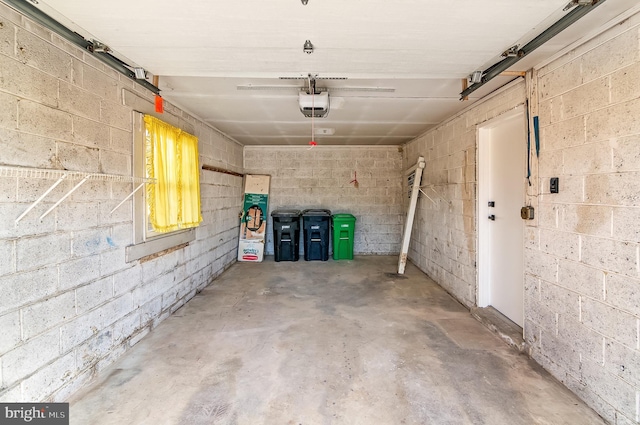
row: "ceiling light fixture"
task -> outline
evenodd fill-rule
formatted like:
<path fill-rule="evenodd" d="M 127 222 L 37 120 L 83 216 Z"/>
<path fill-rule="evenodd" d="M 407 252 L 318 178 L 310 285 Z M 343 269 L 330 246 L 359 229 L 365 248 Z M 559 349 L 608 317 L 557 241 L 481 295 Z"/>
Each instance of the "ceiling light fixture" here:
<path fill-rule="evenodd" d="M 307 5 L 308 4 L 308 0 L 301 0 L 301 2 L 303 5 Z"/>
<path fill-rule="evenodd" d="M 303 46 L 303 51 L 308 54 L 310 54 L 314 51 L 314 47 L 310 40 L 306 40 Z"/>

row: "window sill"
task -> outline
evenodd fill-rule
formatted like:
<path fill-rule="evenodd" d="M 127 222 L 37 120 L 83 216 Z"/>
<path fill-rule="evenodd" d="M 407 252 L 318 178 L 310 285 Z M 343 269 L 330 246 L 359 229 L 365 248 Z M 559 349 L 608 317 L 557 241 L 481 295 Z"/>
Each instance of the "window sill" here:
<path fill-rule="evenodd" d="M 196 235 L 195 228 L 187 230 L 173 233 L 152 239 L 147 241 L 126 247 L 126 262 L 131 262 L 166 250 L 182 244 L 188 243 L 195 240 Z"/>

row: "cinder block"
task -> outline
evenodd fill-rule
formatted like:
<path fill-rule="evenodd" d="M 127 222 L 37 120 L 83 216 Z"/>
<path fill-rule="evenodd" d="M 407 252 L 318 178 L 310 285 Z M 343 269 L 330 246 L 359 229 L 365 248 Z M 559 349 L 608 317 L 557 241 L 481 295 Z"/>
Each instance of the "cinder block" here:
<path fill-rule="evenodd" d="M 103 173 L 129 176 L 132 174 L 131 169 L 132 160 L 131 155 L 128 155 L 111 151 L 101 150 L 100 153 L 100 167 Z"/>
<path fill-rule="evenodd" d="M 2 356 L 2 369 L 3 387 L 7 387 L 36 371 L 51 361 L 60 356 L 60 342 L 58 329 L 53 331 L 40 335 L 26 342 L 22 345 L 7 353 Z"/>
<path fill-rule="evenodd" d="M 58 108 L 71 114 L 91 119 L 97 119 L 100 115 L 100 98 L 97 96 L 75 85 L 61 81 L 59 85 Z"/>
<path fill-rule="evenodd" d="M 540 100 L 543 101 L 562 94 L 571 90 L 582 84 L 583 80 L 581 72 L 581 64 L 580 60 L 573 60 L 556 69 L 553 70 L 543 75 L 539 74 L 538 84 Z"/>
<path fill-rule="evenodd" d="M 640 133 L 640 120 L 635 119 L 640 113 L 640 99 L 636 99 L 631 101 L 614 105 L 608 108 L 596 111 L 590 114 L 585 116 L 586 134 L 586 140 L 588 143 L 607 140 L 616 137 L 623 137 Z"/>
<path fill-rule="evenodd" d="M 114 275 L 114 294 L 117 296 L 129 292 L 134 288 L 138 286 L 142 285 L 141 272 L 141 267 L 132 267 L 118 273 Z"/>
<path fill-rule="evenodd" d="M 71 380 L 76 375 L 76 363 L 73 352 L 67 354 L 39 371 L 22 382 L 23 394 L 24 400 L 37 401 L 44 401 L 63 385 Z"/>
<path fill-rule="evenodd" d="M 592 111 L 603 108 L 609 104 L 609 92 L 610 90 L 608 77 L 603 77 L 590 82 L 563 94 L 561 98 L 562 115 L 564 119 L 586 114 Z"/>
<path fill-rule="evenodd" d="M 53 394 L 50 401 L 57 402 L 66 402 L 71 399 L 72 395 L 76 393 L 81 389 L 87 386 L 95 377 L 95 370 L 90 370 L 81 372 L 74 376 L 70 377 L 69 381 Z"/>
<path fill-rule="evenodd" d="M 72 245 L 73 255 L 77 257 L 84 257 L 99 254 L 112 248 L 108 241 L 110 234 L 109 228 L 104 228 L 90 229 L 90 230 L 74 232 L 73 235 Z"/>
<path fill-rule="evenodd" d="M 86 202 L 84 203 L 76 203 L 62 204 L 58 207 L 56 212 L 57 216 L 57 230 L 61 231 L 82 230 L 98 226 L 98 209 L 99 205 L 96 203 Z"/>
<path fill-rule="evenodd" d="M 109 277 L 98 280 L 77 288 L 76 290 L 77 308 L 78 314 L 81 314 L 94 308 L 106 302 L 106 301 L 114 297 L 114 288 L 113 277 L 109 275 Z"/>
<path fill-rule="evenodd" d="M 640 136 L 634 134 L 633 136 L 620 138 L 611 140 L 610 143 L 612 147 L 613 157 L 613 168 L 617 171 L 640 171 L 640 149 L 637 148 L 640 144 Z"/>
<path fill-rule="evenodd" d="M 23 338 L 29 339 L 38 334 L 54 327 L 76 315 L 76 311 L 75 294 L 71 291 L 42 301 L 22 309 L 22 320 Z"/>
<path fill-rule="evenodd" d="M 124 247 L 122 247 L 103 252 L 100 254 L 101 260 L 100 264 L 101 276 L 108 276 L 131 266 L 125 262 L 125 251 Z"/>
<path fill-rule="evenodd" d="M 611 273 L 607 273 L 605 282 L 606 288 L 606 302 L 616 308 L 621 309 L 629 313 L 636 314 L 640 309 L 640 298 L 638 295 L 640 292 L 640 279 Z"/>
<path fill-rule="evenodd" d="M 148 326 L 155 327 L 156 321 L 160 315 L 162 310 L 162 299 L 161 295 L 157 295 L 156 297 L 151 299 L 150 301 L 143 305 L 140 305 L 139 308 L 141 312 L 141 322 L 143 326 Z M 133 340 L 136 338 L 132 338 L 132 342 Z"/>
<path fill-rule="evenodd" d="M 576 146 L 584 144 L 586 140 L 585 118 L 582 116 L 558 122 L 541 128 L 541 138 L 540 142 L 542 151 L 563 149 L 572 146 Z"/>
<path fill-rule="evenodd" d="M 573 392 L 592 408 L 597 411 L 602 418 L 609 423 L 615 423 L 617 414 L 615 408 L 609 403 L 598 395 L 599 388 L 597 382 L 593 382 L 584 378 L 578 373 L 572 374 L 562 371 L 561 375 L 557 373 L 551 373 L 556 377 L 561 379 L 563 384 L 565 385 Z M 589 368 L 593 363 L 589 362 Z M 550 362 L 548 364 L 552 365 L 554 363 Z M 549 369 L 546 365 L 545 368 Z"/>
<path fill-rule="evenodd" d="M 71 117 L 68 113 L 37 103 L 26 100 L 20 100 L 18 104 L 18 127 L 20 131 L 36 135 L 59 139 L 68 141 L 72 140 L 72 122 Z"/>
<path fill-rule="evenodd" d="M 33 202 L 42 196 L 57 181 L 46 179 L 40 179 L 18 178 L 17 197 L 19 202 L 23 202 L 21 212 L 22 212 Z M 63 181 L 52 191 L 45 197 L 45 202 L 49 203 L 46 209 L 39 214 L 35 211 L 31 212 L 22 219 L 24 220 L 29 219 L 31 215 L 35 215 L 39 216 L 51 207 L 52 204 L 59 199 L 73 187 L 71 181 Z M 49 214 L 54 217 L 56 217 L 54 213 Z"/>
<path fill-rule="evenodd" d="M 606 338 L 602 335 L 593 331 L 577 320 L 577 318 L 560 315 L 560 319 L 558 322 L 558 340 L 563 341 L 571 350 L 580 355 L 581 362 L 588 361 L 601 365 L 604 364 L 605 358 L 604 350 Z M 569 371 L 576 373 L 580 368 L 579 364 Z M 556 359 L 556 355 L 550 358 Z"/>
<path fill-rule="evenodd" d="M 637 48 L 639 41 L 637 28 L 636 30 L 627 31 L 582 55 L 581 59 L 582 67 L 582 73 L 585 82 L 590 81 L 640 61 L 640 52 Z"/>
<path fill-rule="evenodd" d="M 79 87 L 83 87 L 84 72 L 84 68 L 85 64 L 83 61 L 73 58 L 72 61 L 72 78 L 71 83 Z M 87 55 L 84 59 L 88 58 L 89 59 L 94 59 Z"/>
<path fill-rule="evenodd" d="M 132 238 L 132 227 L 130 222 L 126 224 L 116 225 L 112 227 L 111 239 L 109 242 L 112 247 L 116 248 L 129 246 L 133 243 Z"/>
<path fill-rule="evenodd" d="M 113 102 L 117 102 L 119 98 L 118 81 L 109 77 L 101 70 L 97 69 L 93 66 L 85 64 L 82 68 L 82 87 L 87 91 L 97 96 L 102 99 L 106 99 Z M 103 67 L 102 63 L 98 62 L 102 68 Z"/>
<path fill-rule="evenodd" d="M 114 345 L 121 343 L 132 336 L 136 332 L 141 329 L 140 313 L 137 310 L 122 318 L 113 324 L 113 341 Z"/>
<path fill-rule="evenodd" d="M 637 257 L 638 245 L 634 243 L 624 242 L 608 239 L 594 237 L 582 236 L 582 249 L 581 262 L 603 270 L 622 274 L 636 278 L 638 277 L 637 262 Z"/>
<path fill-rule="evenodd" d="M 524 263 L 525 269 L 525 274 L 535 277 L 538 277 L 547 282 L 557 282 L 558 259 L 555 257 L 536 250 L 525 249 Z"/>
<path fill-rule="evenodd" d="M 86 52 L 86 50 L 76 45 L 69 41 L 65 38 L 55 33 L 52 33 L 50 39 L 51 37 L 52 44 L 61 50 L 71 55 L 74 62 L 79 59 L 83 59 Z M 73 80 L 73 74 L 74 70 L 72 65 L 72 82 Z"/>
<path fill-rule="evenodd" d="M 59 162 L 65 169 L 70 170 L 100 173 L 99 152 L 97 148 L 86 147 L 67 143 L 60 142 L 58 145 L 58 153 L 57 158 Z"/>
<path fill-rule="evenodd" d="M 581 302 L 582 318 L 584 325 L 608 338 L 615 340 L 628 347 L 633 348 L 637 346 L 638 319 L 632 315 L 598 301 L 583 297 Z"/>
<path fill-rule="evenodd" d="M 579 175 L 601 173 L 613 171 L 612 162 L 611 147 L 609 141 L 605 141 L 564 149 L 562 153 L 563 163 L 563 174 L 574 175 Z M 542 160 L 539 167 L 543 168 Z"/>
<path fill-rule="evenodd" d="M 74 350 L 76 354 L 76 359 L 75 359 L 78 370 L 83 370 L 96 364 L 101 359 L 108 355 L 109 351 L 113 348 L 113 338 L 111 329 L 106 329 L 90 339 L 78 347 Z"/>
<path fill-rule="evenodd" d="M 0 28 L 0 54 L 10 57 L 14 55 L 15 51 L 15 36 L 16 26 L 8 20 L 3 19 L 3 24 Z M 0 14 L 4 17 L 5 16 L 0 10 Z"/>
<path fill-rule="evenodd" d="M 21 384 L 17 384 L 3 392 L 0 392 L 0 403 L 15 402 L 29 402 L 30 400 L 23 399 L 22 395 Z"/>
<path fill-rule="evenodd" d="M 60 331 L 60 337 L 62 352 L 65 352 L 87 340 L 93 335 L 97 335 L 100 331 L 130 313 L 133 309 L 131 298 L 131 294 L 125 294 L 96 309 L 92 310 L 61 326 Z"/>
<path fill-rule="evenodd" d="M 148 334 L 149 334 L 151 330 L 150 327 L 144 327 L 132 335 L 131 339 L 129 341 L 129 346 L 133 346 L 139 342 L 141 340 Z M 146 326 L 146 321 L 145 324 Z"/>
<path fill-rule="evenodd" d="M 31 100 L 51 106 L 56 106 L 57 102 L 56 98 L 58 89 L 57 79 L 52 76 L 26 65 L 22 64 L 18 61 L 8 56 L 0 55 L 0 90 L 22 98 Z"/>
<path fill-rule="evenodd" d="M 74 116 L 73 119 L 73 142 L 82 145 L 104 149 L 110 145 L 110 138 L 109 127 L 97 121 L 76 116 Z"/>
<path fill-rule="evenodd" d="M 12 95 L 0 92 L 0 126 L 8 129 L 15 130 L 17 127 L 17 122 L 18 98 Z"/>
<path fill-rule="evenodd" d="M 93 255 L 61 263 L 58 265 L 60 282 L 59 286 L 61 290 L 65 290 L 77 287 L 96 279 L 100 276 L 100 257 L 97 255 Z"/>
<path fill-rule="evenodd" d="M 16 48 L 17 58 L 22 62 L 28 65 L 41 70 L 62 80 L 70 81 L 71 77 L 71 58 L 67 53 L 62 51 L 51 43 L 50 41 L 46 41 L 33 34 L 18 27 L 16 35 Z"/>
<path fill-rule="evenodd" d="M 103 100 L 101 103 L 101 122 L 102 122 L 112 127 L 115 127 L 128 132 L 132 132 L 133 126 L 132 111 L 130 107 L 124 106 L 116 102 L 112 102 Z"/>
<path fill-rule="evenodd" d="M 619 412 L 616 412 L 616 420 L 615 424 L 618 425 L 635 425 L 639 422 L 629 417 L 628 417 L 623 414 Z"/>
<path fill-rule="evenodd" d="M 584 362 L 581 372 L 582 381 L 596 393 L 601 399 L 626 416 L 635 417 L 636 413 L 636 390 L 628 383 L 620 379 L 616 376 L 609 374 L 604 367 L 590 362 Z"/>
<path fill-rule="evenodd" d="M 575 292 L 598 300 L 603 300 L 604 296 L 604 279 L 605 275 L 602 270 L 585 265 L 585 264 L 573 261 L 559 261 L 558 284 L 563 287 Z"/>
<path fill-rule="evenodd" d="M 19 239 L 16 243 L 16 266 L 18 271 L 33 269 L 47 265 L 54 265 L 70 258 L 71 254 L 69 235 L 62 233 L 55 233 L 50 235 Z"/>
<path fill-rule="evenodd" d="M 538 109 L 538 114 L 540 122 L 543 126 L 556 123 L 562 120 L 561 97 L 557 97 L 555 98 L 550 98 L 547 100 L 539 102 Z"/>
<path fill-rule="evenodd" d="M 0 316 L 0 329 L 2 329 L 3 336 L 0 340 L 0 355 L 14 348 L 21 340 L 21 333 L 20 316 L 18 311 L 14 311 L 14 312 Z"/>
<path fill-rule="evenodd" d="M 6 240 L 0 240 L 0 259 L 3 259 L 0 263 L 0 276 L 15 272 L 15 257 L 14 242 Z"/>
<path fill-rule="evenodd" d="M 555 364 L 551 371 L 559 369 L 565 372 L 567 371 L 578 370 L 580 367 L 580 357 L 578 351 L 567 341 L 558 337 L 550 332 L 543 332 L 541 335 L 541 353 Z"/>
<path fill-rule="evenodd" d="M 52 233 L 55 229 L 55 214 L 50 214 L 40 223 L 39 216 L 46 211 L 50 205 L 44 204 L 39 205 L 27 215 L 16 225 L 15 220 L 28 208 L 29 204 L 23 203 L 0 203 L 0 221 L 7 224 L 0 226 L 0 238 L 15 238 L 23 236 L 31 236 Z"/>
<path fill-rule="evenodd" d="M 540 229 L 540 250 L 545 253 L 550 254 L 556 257 L 575 261 L 579 260 L 579 234 L 571 233 L 550 229 Z"/>
<path fill-rule="evenodd" d="M 572 232 L 589 235 L 606 237 L 611 236 L 612 220 L 612 211 L 611 207 L 594 205 L 569 204 L 562 207 L 559 223 L 559 229 Z"/>
<path fill-rule="evenodd" d="M 611 75 L 611 102 L 614 103 L 626 102 L 634 99 L 640 97 L 640 90 L 637 83 L 640 79 L 640 61 L 618 70 Z"/>
<path fill-rule="evenodd" d="M 111 142 L 110 147 L 111 150 L 122 153 L 131 155 L 133 151 L 133 135 L 131 131 L 127 131 L 112 127 L 110 129 Z"/>
<path fill-rule="evenodd" d="M 540 346 L 541 334 L 537 324 L 527 319 L 525 313 L 525 321 L 524 332 L 525 334 L 524 339 L 525 341 L 533 352 L 529 353 L 531 357 L 535 358 L 534 353 L 540 352 Z"/>
<path fill-rule="evenodd" d="M 0 151 L 0 162 L 7 165 L 22 166 L 41 168 L 50 168 L 56 164 L 55 160 L 56 144 L 53 139 L 5 129 L 0 129 L 0 143 L 3 147 Z"/>
<path fill-rule="evenodd" d="M 112 186 L 110 182 L 95 180 L 88 180 L 73 193 L 66 202 L 72 202 L 79 201 L 83 202 L 87 201 L 94 202 L 111 199 Z"/>
<path fill-rule="evenodd" d="M 17 179 L 11 178 L 2 178 L 0 181 L 0 203 L 15 203 L 17 200 Z"/>
<path fill-rule="evenodd" d="M 640 357 L 637 351 L 631 348 L 626 347 L 614 341 L 608 340 L 605 349 L 605 370 L 612 375 L 617 377 L 627 382 L 636 388 L 640 386 Z"/>
<path fill-rule="evenodd" d="M 580 313 L 580 306 L 579 293 L 571 291 L 554 283 L 549 283 L 541 280 L 540 285 L 540 299 L 541 305 L 554 314 L 560 314 L 578 321 Z"/>

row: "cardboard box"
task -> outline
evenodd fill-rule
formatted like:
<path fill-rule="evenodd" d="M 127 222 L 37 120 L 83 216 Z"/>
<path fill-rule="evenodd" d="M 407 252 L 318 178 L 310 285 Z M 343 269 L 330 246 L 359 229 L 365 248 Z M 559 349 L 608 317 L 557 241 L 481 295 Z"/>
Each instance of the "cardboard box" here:
<path fill-rule="evenodd" d="M 251 262 L 261 262 L 264 257 L 264 240 L 239 240 L 238 257 L 238 261 Z"/>
<path fill-rule="evenodd" d="M 238 254 L 238 261 L 261 262 L 264 257 L 264 246 L 266 238 L 266 229 L 268 218 L 268 203 L 270 180 L 270 176 L 264 175 L 245 175 L 243 205 L 243 210 L 241 215 L 240 232 Z"/>

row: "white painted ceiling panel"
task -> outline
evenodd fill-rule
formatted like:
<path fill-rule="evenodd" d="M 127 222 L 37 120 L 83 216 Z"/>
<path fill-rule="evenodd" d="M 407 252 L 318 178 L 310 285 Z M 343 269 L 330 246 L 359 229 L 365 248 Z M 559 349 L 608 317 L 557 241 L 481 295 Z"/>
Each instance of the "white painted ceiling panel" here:
<path fill-rule="evenodd" d="M 511 46 L 529 41 L 566 13 L 561 10 L 570 0 L 397 0 L 309 0 L 306 6 L 299 0 L 190 1 L 150 0 L 112 0 L 105 2 L 82 0 L 41 0 L 37 6 L 88 38 L 103 42 L 128 64 L 140 66 L 159 78 L 163 97 L 204 120 L 244 144 L 307 144 L 311 134 L 311 119 L 303 117 L 298 108 L 297 94 L 305 80 L 283 80 L 278 77 L 341 77 L 345 80 L 317 80 L 318 87 L 329 91 L 332 101 L 328 117 L 314 120 L 315 127 L 334 128 L 334 134 L 318 136 L 317 141 L 324 144 L 398 144 L 413 138 L 458 112 L 484 95 L 514 79 L 500 76 L 476 92 L 465 103 L 458 100 L 464 78 L 501 60 L 500 54 Z M 607 0 L 591 13 L 512 68 L 523 72 L 636 4 L 637 0 Z M 315 48 L 312 54 L 303 53 L 304 40 L 310 40 Z"/>

